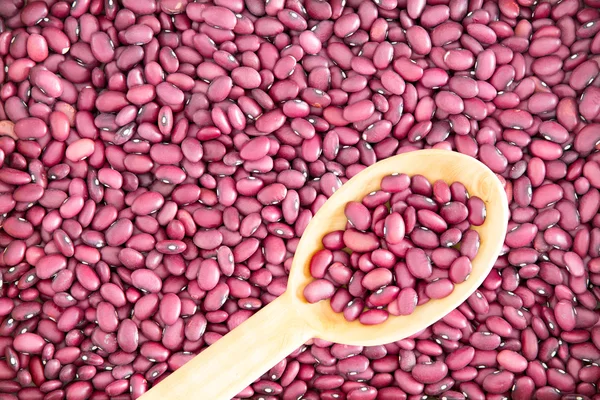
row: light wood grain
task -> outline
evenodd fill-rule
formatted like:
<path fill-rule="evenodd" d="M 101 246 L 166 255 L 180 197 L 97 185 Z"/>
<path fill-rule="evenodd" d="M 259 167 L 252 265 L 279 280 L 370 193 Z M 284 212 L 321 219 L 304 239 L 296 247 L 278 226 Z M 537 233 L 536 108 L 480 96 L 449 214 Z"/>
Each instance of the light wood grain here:
<path fill-rule="evenodd" d="M 493 266 L 501 250 L 508 222 L 508 206 L 504 189 L 494 173 L 477 160 L 459 153 L 440 150 L 421 150 L 395 156 L 379 162 L 363 171 L 348 181 L 322 206 L 307 227 L 297 248 L 290 273 L 287 292 L 189 362 L 143 396 L 142 400 L 188 399 L 213 400 L 228 400 L 307 340 L 314 337 L 349 345 L 375 345 L 401 340 L 427 327 L 447 314 L 467 299 L 481 284 Z M 450 184 L 457 181 L 462 182 L 470 193 L 481 198 L 486 205 L 487 217 L 483 225 L 475 228 L 482 238 L 479 253 L 473 261 L 473 270 L 468 280 L 456 286 L 452 294 L 443 299 L 433 300 L 417 308 L 413 315 L 389 318 L 385 323 L 375 326 L 365 326 L 356 321 L 347 323 L 342 314 L 333 313 L 328 302 L 308 304 L 302 294 L 304 288 L 312 279 L 308 266 L 312 255 L 322 247 L 321 240 L 325 234 L 345 227 L 344 208 L 347 202 L 359 200 L 369 193 L 379 189 L 383 176 L 398 172 L 413 175 L 421 174 L 432 182 L 441 179 Z"/>

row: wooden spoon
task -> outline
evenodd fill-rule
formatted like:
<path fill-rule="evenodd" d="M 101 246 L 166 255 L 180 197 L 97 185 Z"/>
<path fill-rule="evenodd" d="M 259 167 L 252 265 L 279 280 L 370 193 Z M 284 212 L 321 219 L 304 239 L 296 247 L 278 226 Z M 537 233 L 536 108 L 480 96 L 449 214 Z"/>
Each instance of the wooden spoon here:
<path fill-rule="evenodd" d="M 493 172 L 474 158 L 455 152 L 440 150 L 420 150 L 391 157 L 377 163 L 362 171 L 347 182 L 331 196 L 319 210 L 307 227 L 298 245 L 289 276 L 287 291 L 190 361 L 142 396 L 142 400 L 164 400 L 168 399 L 229 400 L 312 337 L 343 344 L 369 346 L 394 342 L 410 336 L 436 322 L 465 301 L 482 283 L 492 268 L 502 248 L 508 221 L 508 207 L 506 194 L 500 182 Z M 481 239 L 480 249 L 472 263 L 473 271 L 466 282 L 456 285 L 452 293 L 444 299 L 432 300 L 418 307 L 413 314 L 406 316 L 390 316 L 387 321 L 379 325 L 367 326 L 356 321 L 347 322 L 342 314 L 333 312 L 327 300 L 310 305 L 303 296 L 303 288 L 314 279 L 309 273 L 309 263 L 314 253 L 323 248 L 321 241 L 324 235 L 332 231 L 345 229 L 347 220 L 343 212 L 347 202 L 360 200 L 369 193 L 379 189 L 382 178 L 393 173 L 404 173 L 410 176 L 421 174 L 431 182 L 441 179 L 448 183 L 462 182 L 470 194 L 480 197 L 485 203 L 487 215 L 484 225 L 471 228 L 478 231 Z"/>

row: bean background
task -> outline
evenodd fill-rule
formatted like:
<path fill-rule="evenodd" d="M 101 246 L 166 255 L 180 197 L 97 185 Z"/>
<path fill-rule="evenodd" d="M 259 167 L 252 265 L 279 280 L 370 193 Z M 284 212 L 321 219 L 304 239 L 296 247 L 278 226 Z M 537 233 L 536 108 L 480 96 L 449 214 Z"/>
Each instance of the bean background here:
<path fill-rule="evenodd" d="M 392 155 L 424 148 L 450 149 L 478 158 L 499 176 L 510 202 L 511 218 L 502 255 L 481 288 L 449 316 L 414 337 L 380 347 L 344 346 L 317 340 L 305 344 L 237 396 L 246 399 L 599 399 L 600 367 L 599 285 L 600 281 L 600 0 L 463 0 L 268 0 L 216 0 L 212 2 L 181 0 L 110 0 L 40 1 L 0 0 L 0 399 L 134 399 L 284 292 L 294 250 L 311 217 L 337 188 L 367 166 Z"/>

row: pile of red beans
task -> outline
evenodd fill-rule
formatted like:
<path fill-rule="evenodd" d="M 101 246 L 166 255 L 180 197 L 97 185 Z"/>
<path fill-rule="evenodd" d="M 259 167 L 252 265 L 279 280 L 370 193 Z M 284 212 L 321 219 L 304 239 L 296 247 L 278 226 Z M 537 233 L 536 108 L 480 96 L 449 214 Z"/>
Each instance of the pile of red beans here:
<path fill-rule="evenodd" d="M 600 66 L 600 0 L 331 0 L 215 0 L 211 3 L 179 0 L 0 0 L 0 295 L 0 396 L 4 399 L 134 399 L 285 291 L 292 256 L 305 227 L 325 200 L 348 179 L 376 161 L 403 152 L 429 147 L 454 150 L 479 159 L 499 175 L 510 201 L 511 215 L 503 253 L 479 290 L 447 317 L 410 338 L 378 347 L 343 346 L 316 339 L 304 345 L 239 394 L 237 398 L 284 399 L 599 399 L 600 326 L 597 308 L 600 297 Z"/>
<path fill-rule="evenodd" d="M 410 176 L 397 173 L 382 178 L 379 190 L 373 191 L 359 201 L 347 202 L 344 211 L 347 220 L 346 229 L 327 233 L 322 240 L 324 248 L 316 252 L 309 265 L 311 275 L 316 278 L 303 289 L 306 300 L 311 303 L 329 299 L 332 310 L 343 314 L 347 321 L 359 320 L 364 325 L 375 325 L 386 321 L 390 315 L 411 315 L 417 307 L 433 299 L 442 299 L 453 293 L 454 285 L 466 281 L 472 270 L 471 261 L 476 257 L 480 244 L 479 233 L 470 226 L 480 226 L 485 222 L 486 210 L 484 202 L 478 196 L 470 196 L 463 184 L 456 181 L 450 185 L 440 179 L 432 184 L 422 175 Z"/>

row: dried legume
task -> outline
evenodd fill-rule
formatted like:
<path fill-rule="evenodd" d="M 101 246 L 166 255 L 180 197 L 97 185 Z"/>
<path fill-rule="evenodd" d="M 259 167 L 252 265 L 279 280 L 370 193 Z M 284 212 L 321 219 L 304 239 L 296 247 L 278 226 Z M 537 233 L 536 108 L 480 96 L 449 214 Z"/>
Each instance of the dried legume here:
<path fill-rule="evenodd" d="M 368 347 L 344 346 L 313 339 L 237 396 L 243 398 L 319 399 L 486 398 L 597 398 L 600 333 L 596 309 L 600 295 L 600 184 L 598 180 L 600 56 L 598 1 L 459 0 L 227 1 L 122 0 L 28 1 L 5 0 L 0 7 L 0 373 L 0 391 L 5 398 L 136 398 L 286 289 L 287 272 L 299 239 L 315 212 L 341 184 L 374 162 L 404 152 L 427 148 L 454 150 L 479 159 L 495 171 L 505 188 L 512 213 L 503 254 L 482 286 L 466 303 L 420 334 L 392 344 Z M 468 257 L 452 248 L 431 249 L 431 263 L 447 270 L 449 279 L 461 280 Z M 344 237 L 337 231 L 324 239 L 337 255 L 328 271 L 340 286 L 349 283 L 349 258 L 340 254 Z M 488 332 L 502 338 L 497 348 L 485 351 L 469 339 L 477 332 Z M 433 186 L 433 198 L 444 205 L 461 189 Z M 464 234 L 462 225 L 442 233 L 439 244 L 453 246 Z M 163 298 L 179 297 L 179 317 L 159 312 Z M 353 285 L 333 298 L 332 303 L 345 306 L 358 288 Z M 463 198 L 472 225 L 481 217 L 477 203 Z M 97 309 L 110 310 L 115 309 L 118 329 L 111 333 L 113 317 L 97 319 Z M 40 336 L 46 342 L 39 353 L 15 357 L 26 338 L 28 349 L 38 352 Z M 413 236 L 427 244 L 428 235 L 418 228 Z M 347 312 L 348 316 L 365 307 L 356 300 Z M 385 238 L 400 247 L 405 234 Z M 522 355 L 530 363 L 526 370 L 512 352 Z M 396 269 L 406 281 L 412 277 L 407 268 Z M 386 253 L 376 252 L 377 263 L 387 263 Z M 398 295 L 415 296 L 407 286 Z M 410 213 L 415 225 L 425 217 Z M 385 190 L 401 183 L 381 182 Z M 404 226 L 411 239 L 414 227 Z"/>
<path fill-rule="evenodd" d="M 304 290 L 305 299 L 311 303 L 331 299 L 334 311 L 344 313 L 345 318 L 351 321 L 357 319 L 364 324 L 375 324 L 384 322 L 390 315 L 410 315 L 417 305 L 425 304 L 431 299 L 441 299 L 451 294 L 455 285 L 465 281 L 471 272 L 471 262 L 476 256 L 479 246 L 479 234 L 462 223 L 473 219 L 478 226 L 485 222 L 485 206 L 482 200 L 475 196 L 470 196 L 465 190 L 457 196 L 440 199 L 434 195 L 434 187 L 439 191 L 452 187 L 442 181 L 431 183 L 421 175 L 409 176 L 399 173 L 382 178 L 381 190 L 372 192 L 360 201 L 352 201 L 346 204 L 344 211 L 347 221 L 347 230 L 328 233 L 342 237 L 342 243 L 332 246 L 327 239 L 323 240 L 324 249 L 318 251 L 310 260 L 310 273 L 316 280 L 308 284 Z M 454 250 L 458 254 L 453 258 L 443 257 L 432 260 L 435 250 L 441 252 Z M 466 197 L 477 216 L 473 216 L 463 202 Z M 346 293 L 350 294 L 346 305 L 338 305 L 338 299 L 346 298 Z M 444 236 L 452 236 L 454 230 L 459 236 L 454 240 L 443 240 Z M 364 304 L 365 310 L 357 309 L 357 304 Z"/>

